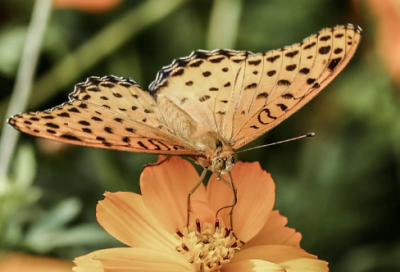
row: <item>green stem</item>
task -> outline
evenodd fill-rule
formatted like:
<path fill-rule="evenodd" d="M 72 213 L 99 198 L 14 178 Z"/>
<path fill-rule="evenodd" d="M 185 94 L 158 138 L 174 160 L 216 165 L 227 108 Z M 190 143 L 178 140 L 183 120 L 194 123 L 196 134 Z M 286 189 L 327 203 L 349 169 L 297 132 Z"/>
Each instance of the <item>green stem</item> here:
<path fill-rule="evenodd" d="M 20 64 L 18 70 L 15 84 L 7 111 L 7 116 L 18 113 L 24 110 L 28 101 L 36 66 L 49 15 L 50 15 L 51 11 L 52 0 L 36 0 L 34 6 L 31 21 L 27 33 Z M 2 136 L 0 140 L 0 192 L 4 190 L 7 185 L 6 180 L 7 173 L 9 166 L 15 147 L 18 137 L 18 132 L 8 127 L 4 127 Z"/>

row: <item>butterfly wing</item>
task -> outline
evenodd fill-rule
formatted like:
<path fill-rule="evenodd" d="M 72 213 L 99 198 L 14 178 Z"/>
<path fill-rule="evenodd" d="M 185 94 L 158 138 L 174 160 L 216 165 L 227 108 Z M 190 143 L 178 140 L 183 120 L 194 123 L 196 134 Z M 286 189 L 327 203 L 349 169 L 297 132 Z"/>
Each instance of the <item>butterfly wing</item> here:
<path fill-rule="evenodd" d="M 251 103 L 238 107 L 246 113 L 241 115 L 242 112 L 236 111 L 233 121 L 233 137 L 229 140 L 233 143 L 233 148 L 236 149 L 259 137 L 283 121 L 303 106 L 322 90 L 347 64 L 356 51 L 361 38 L 361 28 L 350 25 L 324 29 L 300 43 L 278 50 L 268 51 L 264 57 L 264 64 L 263 75 L 258 86 L 254 91 Z"/>
<path fill-rule="evenodd" d="M 200 50 L 194 52 L 188 57 L 175 60 L 171 65 L 162 68 L 159 72 L 157 78 L 149 87 L 149 91 L 157 96 L 161 95 L 165 96 L 184 111 L 190 115 L 197 123 L 202 125 L 206 129 L 215 131 L 221 135 L 224 135 L 223 122 L 226 118 L 226 112 L 224 108 L 229 108 L 233 106 L 232 102 L 237 101 L 230 96 L 235 93 L 233 90 L 242 88 L 240 82 L 236 82 L 235 78 L 241 78 L 237 75 L 243 74 L 243 62 L 250 53 L 248 52 L 238 52 L 226 50 L 222 50 L 208 51 Z"/>
<path fill-rule="evenodd" d="M 47 139 L 65 142 L 80 145 L 102 148 L 148 153 L 179 155 L 195 155 L 195 152 L 170 130 L 165 124 L 164 118 L 160 113 L 155 99 L 147 92 L 142 90 L 138 84 L 129 78 L 119 78 L 111 76 L 101 78 L 91 77 L 84 83 L 77 84 L 74 91 L 70 96 L 70 101 L 47 111 L 18 114 L 10 118 L 8 122 L 15 128 L 23 132 Z"/>
<path fill-rule="evenodd" d="M 213 51 L 195 51 L 188 57 L 175 60 L 171 65 L 162 68 L 158 74 L 157 78 L 150 86 L 149 91 L 155 95 L 164 95 L 181 109 L 189 114 L 198 124 L 202 124 L 207 129 L 214 130 L 236 149 L 262 135 L 284 120 L 296 111 L 317 94 L 343 69 L 353 55 L 360 40 L 361 29 L 350 25 L 321 30 L 300 43 L 280 49 L 258 54 L 244 51 L 217 50 Z"/>

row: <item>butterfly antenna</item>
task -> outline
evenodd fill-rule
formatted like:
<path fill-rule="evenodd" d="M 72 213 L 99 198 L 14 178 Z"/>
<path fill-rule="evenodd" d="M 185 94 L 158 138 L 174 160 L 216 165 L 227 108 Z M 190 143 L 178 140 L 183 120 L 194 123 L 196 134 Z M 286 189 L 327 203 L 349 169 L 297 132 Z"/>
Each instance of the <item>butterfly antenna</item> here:
<path fill-rule="evenodd" d="M 258 146 L 243 150 L 234 153 L 236 154 L 251 150 L 262 148 L 274 145 L 276 145 L 292 141 L 297 140 L 304 138 L 313 137 L 315 136 L 315 133 L 313 132 L 311 132 L 304 135 L 300 136 L 285 140 L 272 143 L 264 145 Z"/>

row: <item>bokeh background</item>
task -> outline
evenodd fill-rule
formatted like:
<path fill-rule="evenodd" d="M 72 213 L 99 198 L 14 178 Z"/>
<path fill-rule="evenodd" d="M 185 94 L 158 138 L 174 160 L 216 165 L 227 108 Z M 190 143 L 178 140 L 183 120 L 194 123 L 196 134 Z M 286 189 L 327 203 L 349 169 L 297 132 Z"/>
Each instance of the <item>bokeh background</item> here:
<path fill-rule="evenodd" d="M 252 0 L 152 0 L 144 1 L 110 0 L 54 0 L 52 10 L 37 11 L 42 18 L 49 15 L 29 96 L 18 96 L 20 111 L 47 109 L 66 101 L 75 84 L 91 76 L 115 75 L 134 78 L 142 87 L 148 86 L 159 69 L 176 58 L 189 55 L 192 50 L 224 48 L 261 52 L 298 42 L 323 28 L 348 23 L 360 25 L 363 29 L 363 40 L 352 61 L 326 89 L 296 114 L 248 147 L 285 139 L 313 131 L 318 137 L 240 154 L 243 161 L 259 161 L 264 169 L 271 172 L 277 186 L 276 209 L 289 218 L 289 225 L 303 234 L 302 248 L 329 262 L 332 271 L 353 272 L 400 271 L 400 0 L 355 0 L 351 1 L 325 0 Z M 49 0 L 0 0 L 0 126 L 3 146 L 11 147 L 15 137 L 20 136 L 11 157 L 1 150 L 1 165 L 9 163 L 0 179 L 0 271 L 26 271 L 24 265 L 33 263 L 43 271 L 69 271 L 68 260 L 96 249 L 120 245 L 96 224 L 95 207 L 105 191 L 139 191 L 138 181 L 143 165 L 156 160 L 156 156 L 72 146 L 43 140 L 26 135 L 6 133 L 6 111 L 16 83 L 24 45 L 31 43 L 27 36 L 34 6 Z"/>

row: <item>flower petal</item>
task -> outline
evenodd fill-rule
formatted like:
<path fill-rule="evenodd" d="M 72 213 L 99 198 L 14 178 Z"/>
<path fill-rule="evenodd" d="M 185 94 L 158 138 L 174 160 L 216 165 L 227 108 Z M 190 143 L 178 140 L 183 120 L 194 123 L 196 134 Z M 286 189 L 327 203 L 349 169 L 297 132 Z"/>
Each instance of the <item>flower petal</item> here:
<path fill-rule="evenodd" d="M 148 208 L 170 233 L 175 233 L 177 229 L 181 229 L 186 226 L 187 216 L 187 203 L 188 195 L 199 179 L 199 175 L 193 166 L 187 161 L 179 157 L 171 157 L 166 161 L 156 166 L 146 167 L 142 173 L 140 180 L 141 190 L 146 207 Z M 208 207 L 206 191 L 204 185 L 201 183 L 191 198 L 191 208 L 192 212 L 190 217 L 192 222 L 198 218 L 203 222 L 205 221 L 214 222 L 214 215 Z M 159 161 L 164 157 L 159 156 Z"/>
<path fill-rule="evenodd" d="M 281 263 L 296 259 L 306 258 L 313 259 L 317 259 L 316 256 L 308 253 L 302 249 L 294 247 L 282 245 L 267 245 L 265 246 L 260 246 L 250 247 L 237 252 L 235 254 L 231 262 L 239 262 L 245 260 L 255 259 L 259 259 L 275 263 Z"/>
<path fill-rule="evenodd" d="M 77 266 L 72 269 L 77 272 L 85 272 L 122 271 L 126 272 L 135 271 L 191 271 L 192 266 L 190 264 L 183 256 L 176 252 L 174 254 L 156 250 L 139 248 L 110 248 L 112 249 L 107 249 L 95 251 L 84 256 L 79 257 L 74 260 L 75 265 Z"/>
<path fill-rule="evenodd" d="M 284 245 L 291 246 L 300 247 L 300 243 L 302 236 L 300 233 L 291 228 L 285 227 L 288 221 L 286 217 L 280 215 L 279 211 L 272 211 L 266 223 L 259 233 L 248 242 L 247 242 L 243 248 L 262 245 Z"/>
<path fill-rule="evenodd" d="M 231 172 L 234 184 L 237 189 L 238 202 L 234 209 L 233 220 L 233 226 L 236 236 L 242 241 L 247 242 L 259 232 L 265 224 L 272 210 L 275 200 L 275 185 L 269 173 L 261 169 L 259 163 L 248 163 L 238 162 L 233 168 Z M 222 207 L 233 204 L 233 194 L 232 189 L 216 179 L 213 174 L 207 187 L 207 191 L 210 205 L 214 212 Z M 229 215 L 230 209 L 224 209 L 221 216 L 226 226 L 230 226 L 229 219 Z M 229 181 L 229 175 L 222 175 L 225 180 Z"/>
<path fill-rule="evenodd" d="M 277 264 L 271 262 L 260 260 L 246 260 L 238 262 L 232 263 L 226 264 L 228 265 L 223 266 L 222 271 L 225 272 L 266 272 L 264 271 L 273 272 L 286 272 L 286 270 L 281 266 Z"/>
<path fill-rule="evenodd" d="M 111 193 L 107 192 L 105 194 L 105 199 L 99 202 L 97 206 L 97 218 L 100 225 L 111 235 L 123 243 L 130 246 L 174 251 L 176 242 L 175 238 L 164 230 L 160 224 L 149 211 L 145 206 L 142 197 L 134 193 L 124 192 Z"/>
<path fill-rule="evenodd" d="M 315 259 L 306 259 L 300 258 L 302 259 L 298 259 L 287 261 L 288 262 L 279 263 L 279 266 L 280 265 L 286 269 L 285 271 L 290 272 L 325 272 L 329 271 L 328 264 L 327 262 L 321 260 Z"/>

